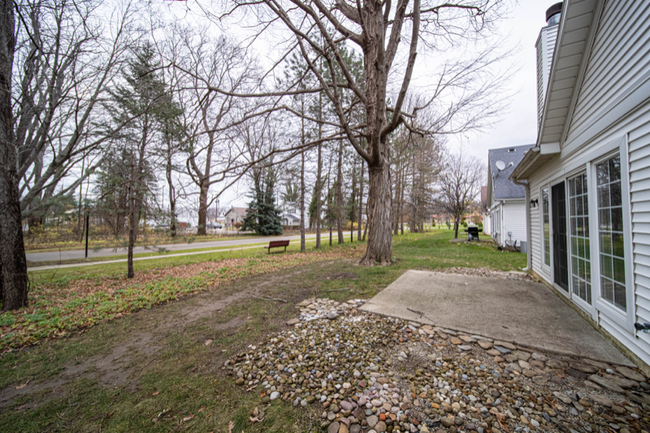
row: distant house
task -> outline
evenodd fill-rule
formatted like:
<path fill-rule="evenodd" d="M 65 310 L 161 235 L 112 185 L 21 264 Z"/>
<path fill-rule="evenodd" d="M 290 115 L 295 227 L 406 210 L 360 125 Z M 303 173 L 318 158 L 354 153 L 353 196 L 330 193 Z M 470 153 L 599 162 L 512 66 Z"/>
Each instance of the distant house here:
<path fill-rule="evenodd" d="M 535 145 L 523 145 L 489 150 L 488 159 L 488 182 L 486 190 L 485 210 L 489 218 L 488 232 L 499 245 L 504 246 L 508 243 L 519 246 L 527 240 L 526 211 L 526 191 L 524 186 L 517 184 L 508 178 L 523 158 L 526 151 L 530 149 Z M 484 231 L 486 226 L 484 221 Z"/>
<path fill-rule="evenodd" d="M 542 29 L 537 45 L 539 100 L 538 133 L 536 145 L 529 150 L 511 175 L 511 179 L 527 181 L 530 198 L 528 210 L 531 238 L 529 264 L 533 273 L 585 316 L 648 373 L 650 373 L 650 333 L 643 332 L 644 323 L 650 323 L 650 2 L 626 0 L 568 0 L 547 12 L 547 26 Z"/>
<path fill-rule="evenodd" d="M 282 215 L 282 225 L 287 226 L 296 226 L 296 227 L 300 225 L 300 218 L 299 213 L 297 214 L 292 213 L 288 212 L 284 212 Z"/>
<path fill-rule="evenodd" d="M 231 228 L 237 223 L 242 223 L 247 214 L 247 208 L 239 207 L 230 207 L 232 208 L 225 213 L 225 223 L 227 227 Z"/>

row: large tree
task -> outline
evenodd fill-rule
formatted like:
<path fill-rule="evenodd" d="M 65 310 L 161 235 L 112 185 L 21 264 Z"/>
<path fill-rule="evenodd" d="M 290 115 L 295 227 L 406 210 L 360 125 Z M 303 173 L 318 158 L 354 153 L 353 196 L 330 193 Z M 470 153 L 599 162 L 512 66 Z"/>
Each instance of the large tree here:
<path fill-rule="evenodd" d="M 444 168 L 439 177 L 436 203 L 445 212 L 454 217 L 454 228 L 455 238 L 458 238 L 459 225 L 461 218 L 469 209 L 472 203 L 476 200 L 480 190 L 481 184 L 485 175 L 485 165 L 475 157 L 460 152 L 459 154 L 452 154 L 448 155 L 444 163 Z"/>
<path fill-rule="evenodd" d="M 469 0 L 439 4 L 426 0 L 373 1 L 325 0 L 235 0 L 235 7 L 223 15 L 229 17 L 243 7 L 257 8 L 255 17 L 264 30 L 278 22 L 293 35 L 287 47 L 298 50 L 316 78 L 316 86 L 307 90 L 312 93 L 323 92 L 336 115 L 330 139 L 342 135 L 367 163 L 369 174 L 368 218 L 369 224 L 367 251 L 361 263 L 367 265 L 392 263 L 391 211 L 392 207 L 389 136 L 402 124 L 415 130 L 412 120 L 419 110 L 435 105 L 440 113 L 440 121 L 435 123 L 439 133 L 459 113 L 486 103 L 487 86 L 467 87 L 451 104 L 433 103 L 441 98 L 442 91 L 434 91 L 430 99 L 406 113 L 404 102 L 412 80 L 415 63 L 421 41 L 430 49 L 438 50 L 450 47 L 459 38 L 474 38 L 490 28 L 489 23 L 499 15 L 500 0 Z M 489 61 L 471 60 L 455 68 L 445 68 L 438 83 L 438 90 L 466 82 L 470 76 Z M 341 45 L 348 45 L 363 54 L 363 82 L 356 79 L 342 54 Z M 492 108 L 478 114 L 467 116 L 448 129 L 458 130 L 475 124 L 476 119 L 484 117 Z M 296 85 L 291 83 L 289 87 L 263 95 L 296 94 Z M 357 105 L 362 107 L 363 117 L 349 115 Z M 388 104 L 391 84 L 394 98 L 394 104 Z M 321 61 L 328 73 L 323 73 L 320 67 Z M 350 92 L 353 98 L 345 97 Z"/>
<path fill-rule="evenodd" d="M 27 268 L 23 238 L 19 190 L 19 179 L 16 168 L 16 156 L 14 139 L 12 105 L 12 69 L 16 42 L 14 30 L 15 24 L 13 1 L 7 0 L 0 0 L 0 186 L 0 291 L 3 303 L 3 311 L 16 309 L 27 306 L 28 283 Z"/>

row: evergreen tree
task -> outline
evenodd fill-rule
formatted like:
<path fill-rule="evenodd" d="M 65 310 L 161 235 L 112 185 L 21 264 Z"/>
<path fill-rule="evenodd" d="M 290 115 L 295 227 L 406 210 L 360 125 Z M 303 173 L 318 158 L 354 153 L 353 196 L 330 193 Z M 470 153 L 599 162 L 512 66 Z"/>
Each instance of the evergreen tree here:
<path fill-rule="evenodd" d="M 274 235 L 281 235 L 283 230 L 280 212 L 276 207 L 274 193 L 274 180 L 272 174 L 266 178 L 266 185 L 263 185 L 261 181 L 255 180 L 248 209 L 247 214 L 242 223 L 241 230 L 253 230 L 256 234 L 265 236 Z"/>

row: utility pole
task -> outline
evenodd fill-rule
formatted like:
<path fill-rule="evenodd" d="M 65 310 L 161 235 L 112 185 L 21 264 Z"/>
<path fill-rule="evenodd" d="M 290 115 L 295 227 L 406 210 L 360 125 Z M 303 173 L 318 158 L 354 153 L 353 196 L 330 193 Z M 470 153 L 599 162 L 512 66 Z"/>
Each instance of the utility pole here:
<path fill-rule="evenodd" d="M 85 261 L 88 261 L 88 254 L 89 234 L 89 214 L 87 210 L 86 213 L 86 219 L 85 238 Z"/>

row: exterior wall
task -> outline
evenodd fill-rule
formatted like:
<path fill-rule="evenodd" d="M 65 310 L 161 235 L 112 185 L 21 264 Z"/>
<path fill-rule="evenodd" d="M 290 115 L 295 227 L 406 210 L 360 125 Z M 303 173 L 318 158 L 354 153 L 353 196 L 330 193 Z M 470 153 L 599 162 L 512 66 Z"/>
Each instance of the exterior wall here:
<path fill-rule="evenodd" d="M 537 73 L 538 125 L 541 121 L 541 117 L 544 106 L 546 92 L 548 85 L 550 70 L 552 63 L 559 25 L 545 26 L 541 31 L 536 44 L 537 50 Z"/>
<path fill-rule="evenodd" d="M 526 241 L 526 217 L 525 200 L 513 200 L 511 201 L 506 201 L 503 206 L 504 210 L 503 215 L 504 224 L 503 241 L 510 239 L 507 233 L 512 232 L 512 241 L 517 243 L 518 247 L 521 241 Z"/>
<path fill-rule="evenodd" d="M 491 216 L 489 213 L 485 213 L 484 215 L 483 213 L 483 234 L 487 235 L 491 235 Z"/>
<path fill-rule="evenodd" d="M 517 241 L 517 246 L 519 246 L 521 241 L 526 241 L 526 217 L 525 200 L 509 200 L 500 202 L 491 210 L 489 218 L 490 222 L 489 234 L 499 245 L 504 246 L 507 240 Z M 512 237 L 508 236 L 508 232 L 512 232 Z M 486 226 L 484 223 L 484 232 Z"/>
<path fill-rule="evenodd" d="M 562 295 L 568 297 L 601 327 L 644 362 L 650 366 L 650 335 L 634 330 L 634 322 L 650 322 L 650 97 L 650 30 L 650 2 L 615 1 L 609 0 L 605 4 L 573 113 L 561 144 L 561 153 L 529 178 L 532 200 L 539 199 L 539 205 L 531 210 L 531 246 L 533 271 L 553 286 L 552 259 L 550 268 L 544 264 L 541 188 L 586 172 L 589 191 L 589 228 L 591 267 L 591 306 L 571 293 L 571 280 L 568 294 L 554 285 Z M 621 195 L 622 193 L 627 312 L 617 309 L 601 297 L 599 252 L 600 252 L 595 164 L 618 153 L 621 158 Z M 567 204 L 567 217 L 571 213 Z"/>

